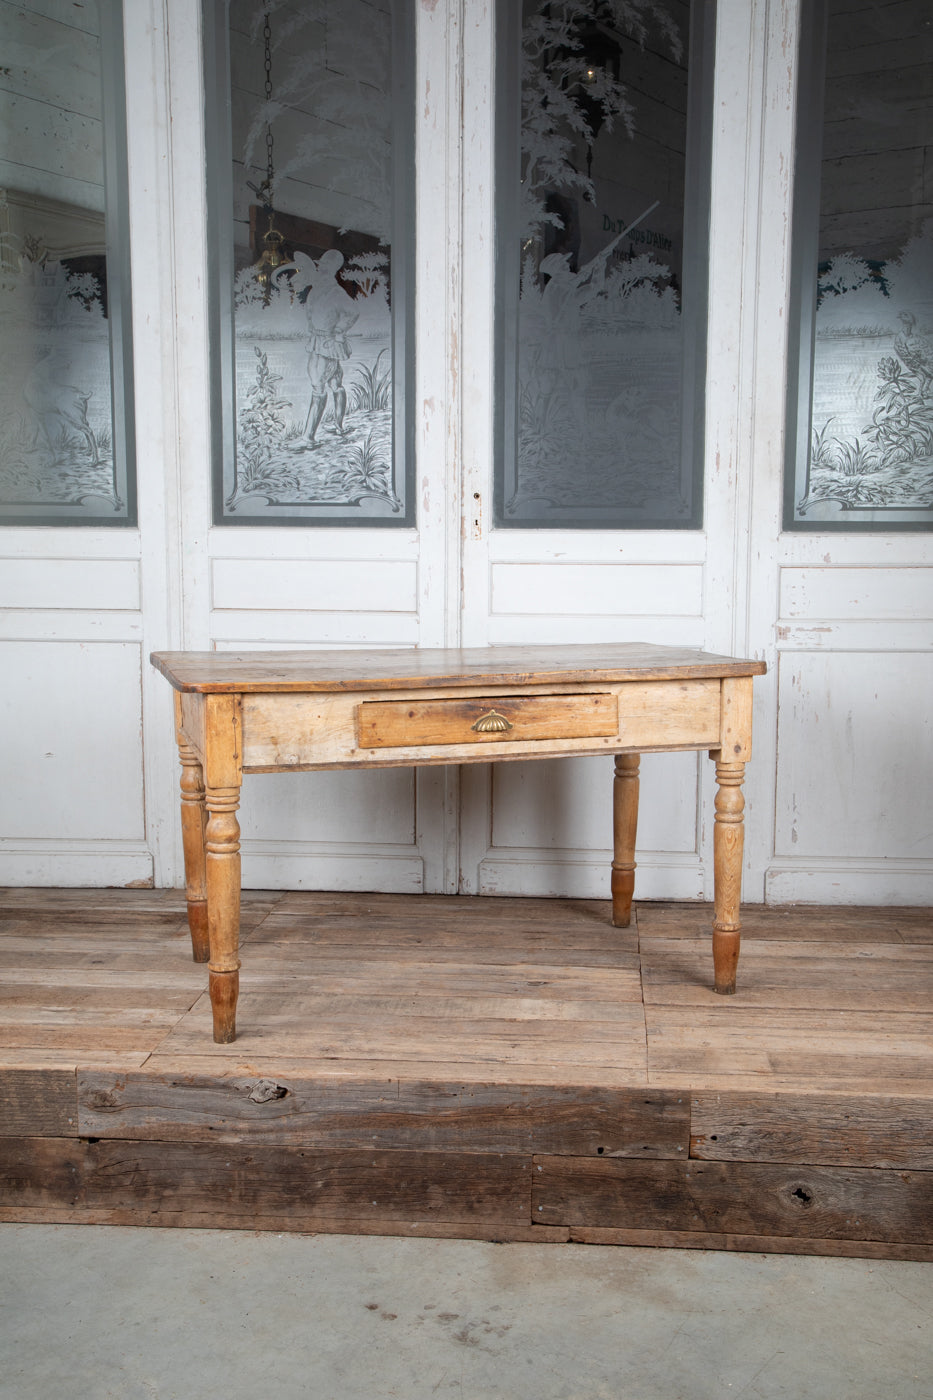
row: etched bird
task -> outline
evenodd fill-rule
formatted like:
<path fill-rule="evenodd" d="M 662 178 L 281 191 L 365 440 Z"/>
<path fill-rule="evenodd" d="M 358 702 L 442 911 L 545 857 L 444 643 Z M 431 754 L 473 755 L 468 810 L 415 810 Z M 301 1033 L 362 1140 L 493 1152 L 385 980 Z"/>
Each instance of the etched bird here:
<path fill-rule="evenodd" d="M 902 311 L 897 315 L 904 328 L 903 332 L 896 336 L 894 344 L 895 352 L 909 371 L 918 377 L 920 398 L 925 400 L 927 391 L 933 386 L 933 340 L 916 332 L 916 318 L 911 312 Z"/>

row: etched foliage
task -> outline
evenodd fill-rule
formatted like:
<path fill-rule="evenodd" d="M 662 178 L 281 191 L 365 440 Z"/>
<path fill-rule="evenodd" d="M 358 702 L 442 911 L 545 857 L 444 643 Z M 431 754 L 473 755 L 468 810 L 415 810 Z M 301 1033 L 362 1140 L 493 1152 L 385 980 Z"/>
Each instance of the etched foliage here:
<path fill-rule="evenodd" d="M 694 507 L 685 486 L 681 444 L 682 351 L 681 301 L 685 130 L 685 40 L 669 6 L 649 0 L 525 0 L 521 38 L 520 270 L 518 332 L 518 394 L 514 464 L 504 469 L 503 523 L 638 523 L 657 516 L 675 524 L 688 522 Z M 664 108 L 664 132 L 654 129 Z"/>
<path fill-rule="evenodd" d="M 801 51 L 821 55 L 808 81 L 801 81 L 798 120 L 805 135 L 795 176 L 795 271 L 801 339 L 790 351 L 799 356 L 801 396 L 790 400 L 791 431 L 785 483 L 785 528 L 807 530 L 925 529 L 933 522 L 933 201 L 922 173 L 928 160 L 933 92 L 928 7 L 882 0 L 856 13 L 845 0 L 828 0 L 805 15 Z"/>
<path fill-rule="evenodd" d="M 123 358 L 118 329 L 111 347 L 115 307 L 125 303 L 125 290 L 109 277 L 105 210 L 113 192 L 105 190 L 103 151 L 104 103 L 101 50 L 102 24 L 110 25 L 109 10 L 89 2 L 67 17 L 45 7 L 4 6 L 0 22 L 0 49 L 6 58 L 0 74 L 5 116 L 0 132 L 0 157 L 6 182 L 0 190 L 0 518 L 16 524 L 124 524 L 130 521 L 125 453 L 115 451 L 117 421 L 122 439 L 123 406 L 111 366 Z"/>
<path fill-rule="evenodd" d="M 820 278 L 814 358 L 811 443 L 804 489 L 796 503 L 797 516 L 830 519 L 842 512 L 868 508 L 883 510 L 933 510 L 933 339 L 927 318 L 933 319 L 933 225 L 929 225 L 920 236 L 910 239 L 898 258 L 873 265 L 851 253 L 833 258 Z"/>

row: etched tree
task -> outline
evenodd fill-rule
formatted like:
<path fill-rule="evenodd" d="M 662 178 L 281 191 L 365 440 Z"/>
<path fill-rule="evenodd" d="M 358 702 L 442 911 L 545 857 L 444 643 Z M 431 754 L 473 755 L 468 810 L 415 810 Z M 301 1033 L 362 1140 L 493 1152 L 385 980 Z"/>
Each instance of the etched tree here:
<path fill-rule="evenodd" d="M 580 150 L 589 155 L 599 130 L 612 131 L 618 122 L 632 135 L 634 109 L 624 84 L 613 74 L 611 65 L 595 61 L 589 49 L 595 34 L 602 49 L 624 35 L 642 46 L 653 33 L 676 61 L 682 56 L 682 41 L 668 10 L 653 0 L 542 0 L 523 24 L 521 52 L 522 80 L 521 145 L 522 237 L 540 236 L 545 225 L 563 228 L 561 214 L 547 207 L 547 196 L 555 192 L 576 193 L 591 201 L 595 194 L 592 177 L 576 163 Z"/>

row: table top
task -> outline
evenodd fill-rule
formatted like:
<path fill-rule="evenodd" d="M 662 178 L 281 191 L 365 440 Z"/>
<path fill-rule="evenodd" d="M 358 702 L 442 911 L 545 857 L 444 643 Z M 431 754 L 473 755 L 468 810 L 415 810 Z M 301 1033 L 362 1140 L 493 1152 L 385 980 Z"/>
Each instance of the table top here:
<path fill-rule="evenodd" d="M 456 686 L 584 683 L 657 679 L 697 679 L 760 675 L 766 672 L 765 662 L 718 655 L 695 649 L 645 643 L 530 646 L 459 649 L 377 649 L 154 652 L 149 659 L 177 691 L 200 693 L 301 693 L 361 690 L 406 690 Z"/>

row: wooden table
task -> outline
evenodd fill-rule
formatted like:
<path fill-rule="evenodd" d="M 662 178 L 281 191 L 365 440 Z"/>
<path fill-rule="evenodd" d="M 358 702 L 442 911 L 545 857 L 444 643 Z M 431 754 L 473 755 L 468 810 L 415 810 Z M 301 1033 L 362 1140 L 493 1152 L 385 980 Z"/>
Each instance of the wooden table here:
<path fill-rule="evenodd" d="M 634 884 L 639 758 L 642 751 L 709 750 L 716 764 L 713 955 L 715 991 L 734 993 L 739 946 L 745 763 L 751 754 L 752 678 L 765 672 L 765 664 L 654 644 L 445 650 L 378 650 L 154 653 L 150 659 L 174 687 L 177 737 L 182 767 L 181 808 L 189 924 L 195 960 L 208 962 L 215 1042 L 233 1042 L 239 980 L 240 830 L 236 816 L 243 773 L 539 759 L 608 753 L 615 754 L 612 923 L 623 928 L 630 922 Z"/>

